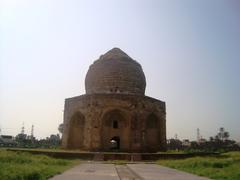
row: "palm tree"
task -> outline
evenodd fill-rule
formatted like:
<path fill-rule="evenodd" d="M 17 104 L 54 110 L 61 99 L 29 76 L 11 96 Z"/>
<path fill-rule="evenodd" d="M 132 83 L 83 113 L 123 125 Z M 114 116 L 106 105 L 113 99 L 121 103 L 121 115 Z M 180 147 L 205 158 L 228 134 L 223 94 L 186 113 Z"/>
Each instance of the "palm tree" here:
<path fill-rule="evenodd" d="M 222 126 L 219 130 L 218 137 L 219 135 L 220 140 L 223 140 L 224 138 L 224 134 L 225 130 Z"/>
<path fill-rule="evenodd" d="M 215 139 L 211 136 L 209 139 L 210 142 L 213 142 L 214 140 Z"/>
<path fill-rule="evenodd" d="M 224 132 L 223 137 L 226 142 L 227 139 L 228 141 L 229 135 L 230 137 L 229 132 Z"/>

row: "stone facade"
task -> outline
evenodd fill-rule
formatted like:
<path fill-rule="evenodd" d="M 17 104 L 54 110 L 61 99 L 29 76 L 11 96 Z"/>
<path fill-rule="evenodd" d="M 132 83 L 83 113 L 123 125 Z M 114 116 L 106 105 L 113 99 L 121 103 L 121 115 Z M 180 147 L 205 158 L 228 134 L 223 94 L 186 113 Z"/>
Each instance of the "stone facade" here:
<path fill-rule="evenodd" d="M 127 55 L 119 49 L 115 48 L 100 57 L 93 65 L 91 65 L 87 74 L 85 83 L 86 87 L 86 95 L 70 98 L 65 100 L 64 120 L 64 131 L 62 141 L 63 148 L 70 149 L 79 149 L 91 151 L 110 151 L 114 149 L 123 152 L 154 152 L 166 149 L 166 117 L 165 102 L 145 96 L 145 90 L 146 84 L 145 77 L 140 64 L 133 60 Z M 115 142 L 114 148 L 112 142 Z"/>

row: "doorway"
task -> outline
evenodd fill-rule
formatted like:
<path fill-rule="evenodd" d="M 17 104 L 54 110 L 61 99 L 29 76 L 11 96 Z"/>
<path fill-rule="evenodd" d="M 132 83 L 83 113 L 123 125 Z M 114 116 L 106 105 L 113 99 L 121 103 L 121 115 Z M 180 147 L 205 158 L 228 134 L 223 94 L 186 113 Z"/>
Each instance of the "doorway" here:
<path fill-rule="evenodd" d="M 116 110 L 112 110 L 105 113 L 102 118 L 103 125 L 101 135 L 102 133 L 102 149 L 105 151 L 110 151 L 114 150 L 121 151 L 125 151 L 129 149 L 129 127 L 127 121 L 127 117 L 123 111 L 115 109 Z"/>
<path fill-rule="evenodd" d="M 119 150 L 120 148 L 120 138 L 116 136 L 114 137 L 110 140 L 111 145 L 111 149 L 115 150 Z"/>

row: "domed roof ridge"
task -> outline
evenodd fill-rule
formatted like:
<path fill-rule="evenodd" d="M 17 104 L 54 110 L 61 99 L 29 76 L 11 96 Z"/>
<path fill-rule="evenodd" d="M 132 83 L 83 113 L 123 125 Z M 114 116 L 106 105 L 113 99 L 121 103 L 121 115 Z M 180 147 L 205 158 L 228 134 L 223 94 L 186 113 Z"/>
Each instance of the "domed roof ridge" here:
<path fill-rule="evenodd" d="M 100 56 L 100 60 L 107 60 L 111 59 L 120 60 L 129 59 L 133 59 L 131 58 L 123 51 L 119 48 L 116 47 L 110 50 L 106 53 L 105 54 Z"/>
<path fill-rule="evenodd" d="M 146 82 L 145 76 L 141 66 L 138 62 L 134 60 L 119 48 L 114 48 L 109 51 L 103 55 L 91 65 L 90 66 L 85 79 L 85 85 L 86 93 L 89 94 L 113 93 L 132 94 L 140 94 L 144 95 L 145 92 Z"/>

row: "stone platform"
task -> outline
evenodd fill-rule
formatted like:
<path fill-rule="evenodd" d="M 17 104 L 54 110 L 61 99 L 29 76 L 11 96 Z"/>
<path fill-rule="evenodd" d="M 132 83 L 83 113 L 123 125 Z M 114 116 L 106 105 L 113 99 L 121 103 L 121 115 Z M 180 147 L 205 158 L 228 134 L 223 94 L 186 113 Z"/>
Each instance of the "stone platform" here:
<path fill-rule="evenodd" d="M 181 159 L 193 157 L 198 156 L 216 156 L 220 154 L 218 153 L 184 153 L 180 154 L 168 153 L 130 153 L 110 152 L 80 152 L 74 151 L 48 150 L 28 149 L 16 149 L 11 148 L 6 150 L 11 151 L 26 152 L 34 154 L 41 154 L 46 155 L 57 158 L 75 159 L 79 159 L 91 161 L 107 161 L 116 160 L 137 161 L 153 161 L 161 159 Z"/>

